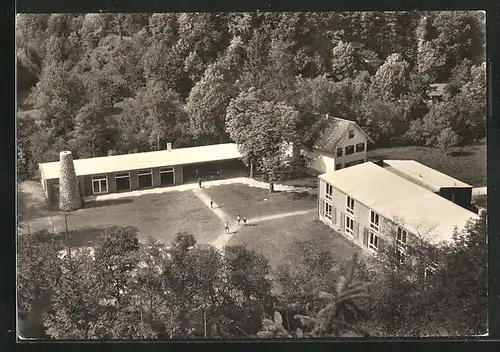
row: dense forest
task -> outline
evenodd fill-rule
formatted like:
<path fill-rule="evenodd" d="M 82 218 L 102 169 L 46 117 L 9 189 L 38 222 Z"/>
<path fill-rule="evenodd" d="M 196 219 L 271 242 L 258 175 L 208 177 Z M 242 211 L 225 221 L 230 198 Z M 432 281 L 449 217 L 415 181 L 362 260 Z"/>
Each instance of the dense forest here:
<path fill-rule="evenodd" d="M 485 13 L 476 12 L 253 13 L 75 14 L 18 14 L 16 23 L 18 168 L 20 179 L 37 178 L 38 163 L 59 160 L 59 151 L 70 150 L 79 158 L 165 149 L 170 141 L 174 148 L 232 141 L 244 146 L 247 159 L 260 159 L 259 167 L 273 178 L 283 142 L 310 143 L 329 115 L 354 120 L 368 132 L 377 147 L 420 145 L 443 148 L 469 144 L 485 137 L 486 109 Z M 307 241 L 298 241 L 284 249 L 287 258 L 275 268 L 260 254 L 241 246 L 226 247 L 221 253 L 214 247 L 197 243 L 192 234 L 180 233 L 172 243 L 141 242 L 125 229 L 108 230 L 91 251 L 68 247 L 70 233 L 38 233 L 18 237 L 18 307 L 24 330 L 30 336 L 47 336 L 55 338 L 124 338 L 257 337 L 406 336 L 483 334 L 487 331 L 487 262 L 486 219 L 483 215 L 435 253 L 441 264 L 431 276 L 397 263 L 390 249 L 377 263 L 355 258 L 349 263 Z M 430 248 L 418 241 L 407 251 L 428 265 Z M 429 84 L 445 83 L 441 100 L 429 99 Z"/>
<path fill-rule="evenodd" d="M 269 151 L 278 139 L 308 143 L 327 114 L 357 121 L 370 135 L 377 146 L 424 145 L 446 148 L 469 143 L 485 136 L 486 111 L 485 14 L 478 12 L 257 13 L 78 14 L 19 14 L 16 21 L 18 114 L 18 164 L 21 178 L 36 177 L 38 162 L 57 161 L 60 150 L 71 150 L 78 158 L 163 149 L 169 141 L 176 147 L 231 141 L 241 143 L 261 139 Z M 441 101 L 428 101 L 429 85 L 433 83 L 446 83 Z M 249 156 L 256 150 L 247 144 L 246 151 Z M 263 133 L 272 127 L 280 133 Z M 268 160 L 277 153 L 267 153 Z"/>

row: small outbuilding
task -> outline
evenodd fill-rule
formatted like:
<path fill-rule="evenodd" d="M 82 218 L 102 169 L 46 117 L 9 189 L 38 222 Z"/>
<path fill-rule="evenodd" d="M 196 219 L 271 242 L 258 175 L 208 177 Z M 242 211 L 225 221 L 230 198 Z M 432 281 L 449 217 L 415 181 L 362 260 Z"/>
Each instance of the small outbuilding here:
<path fill-rule="evenodd" d="M 465 208 L 470 209 L 472 200 L 472 186 L 420 163 L 414 160 L 383 160 L 383 166 L 392 172 L 445 198 Z"/>
<path fill-rule="evenodd" d="M 178 185 L 201 178 L 206 180 L 218 177 L 247 176 L 247 169 L 241 160 L 242 156 L 236 143 L 221 144 L 174 149 L 168 144 L 167 150 L 73 160 L 81 197 L 111 193 Z M 58 200 L 57 190 L 60 179 L 60 162 L 39 163 L 40 180 L 47 197 L 52 204 Z"/>

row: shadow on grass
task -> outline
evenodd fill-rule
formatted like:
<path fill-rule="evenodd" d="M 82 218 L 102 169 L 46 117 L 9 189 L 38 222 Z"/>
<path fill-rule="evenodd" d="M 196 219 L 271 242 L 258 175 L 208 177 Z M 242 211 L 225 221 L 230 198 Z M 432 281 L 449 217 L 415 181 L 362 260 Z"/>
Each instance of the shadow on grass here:
<path fill-rule="evenodd" d="M 295 200 L 302 200 L 307 199 L 313 197 L 307 192 L 302 192 L 298 193 L 293 193 L 292 199 Z"/>
<path fill-rule="evenodd" d="M 125 230 L 135 236 L 138 236 L 139 230 L 137 227 L 126 227 L 113 226 L 105 228 L 89 228 L 69 231 L 69 242 L 72 247 L 94 247 L 104 236 L 105 231 L 113 231 L 119 229 Z M 41 231 L 36 233 L 38 239 L 42 242 L 49 242 L 54 241 L 62 246 L 67 247 L 67 234 L 64 232 L 59 232 L 54 235 L 46 231 Z"/>
<path fill-rule="evenodd" d="M 468 151 L 454 151 L 450 153 L 450 156 L 454 157 L 469 156 L 475 154 L 474 152 Z"/>
<path fill-rule="evenodd" d="M 95 208 L 109 206 L 123 204 L 132 203 L 134 200 L 130 198 L 122 198 L 120 199 L 114 199 L 98 201 L 93 201 L 85 203 L 83 207 L 86 208 Z"/>

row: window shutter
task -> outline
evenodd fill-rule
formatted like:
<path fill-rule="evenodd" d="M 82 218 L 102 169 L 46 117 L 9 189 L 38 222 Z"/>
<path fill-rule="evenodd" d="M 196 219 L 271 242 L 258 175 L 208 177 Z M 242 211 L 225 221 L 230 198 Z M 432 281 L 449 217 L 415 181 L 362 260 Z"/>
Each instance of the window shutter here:
<path fill-rule="evenodd" d="M 336 208 L 332 207 L 332 224 L 336 224 L 337 223 L 336 218 L 336 213 L 337 215 Z"/>
<path fill-rule="evenodd" d="M 345 230 L 345 217 L 343 212 L 340 212 L 341 218 L 341 231 L 344 232 Z"/>
<path fill-rule="evenodd" d="M 360 227 L 358 222 L 354 222 L 354 238 L 355 240 L 359 240 L 359 227 Z"/>
<path fill-rule="evenodd" d="M 366 228 L 364 228 L 363 235 L 363 244 L 366 246 L 368 246 L 368 229 Z"/>
<path fill-rule="evenodd" d="M 321 218 L 324 217 L 324 206 L 325 200 L 321 198 L 319 198 L 320 200 L 320 214 L 319 214 Z"/>
<path fill-rule="evenodd" d="M 386 244 L 385 240 L 379 236 L 378 237 L 378 251 L 379 253 L 383 253 L 384 251 L 384 247 L 385 249 Z"/>

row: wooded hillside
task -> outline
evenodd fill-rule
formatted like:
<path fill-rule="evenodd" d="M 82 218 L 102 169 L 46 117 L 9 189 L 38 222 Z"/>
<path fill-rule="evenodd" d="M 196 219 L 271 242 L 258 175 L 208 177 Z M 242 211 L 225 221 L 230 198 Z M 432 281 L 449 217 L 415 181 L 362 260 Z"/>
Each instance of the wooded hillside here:
<path fill-rule="evenodd" d="M 358 12 L 354 13 L 272 13 L 60 14 L 18 14 L 16 26 L 18 81 L 18 113 L 19 169 L 23 178 L 35 176 L 38 162 L 57 161 L 60 150 L 72 150 L 76 158 L 161 149 L 170 141 L 177 147 L 230 141 L 230 130 L 225 123 L 241 113 L 228 107 L 246 106 L 253 111 L 281 111 L 294 120 L 292 134 L 305 140 L 325 113 L 357 121 L 381 147 L 403 144 L 441 146 L 464 144 L 485 136 L 486 109 L 485 14 L 476 12 L 402 12 L 394 13 Z M 428 88 L 430 83 L 447 83 L 442 101 L 428 101 Z"/>

